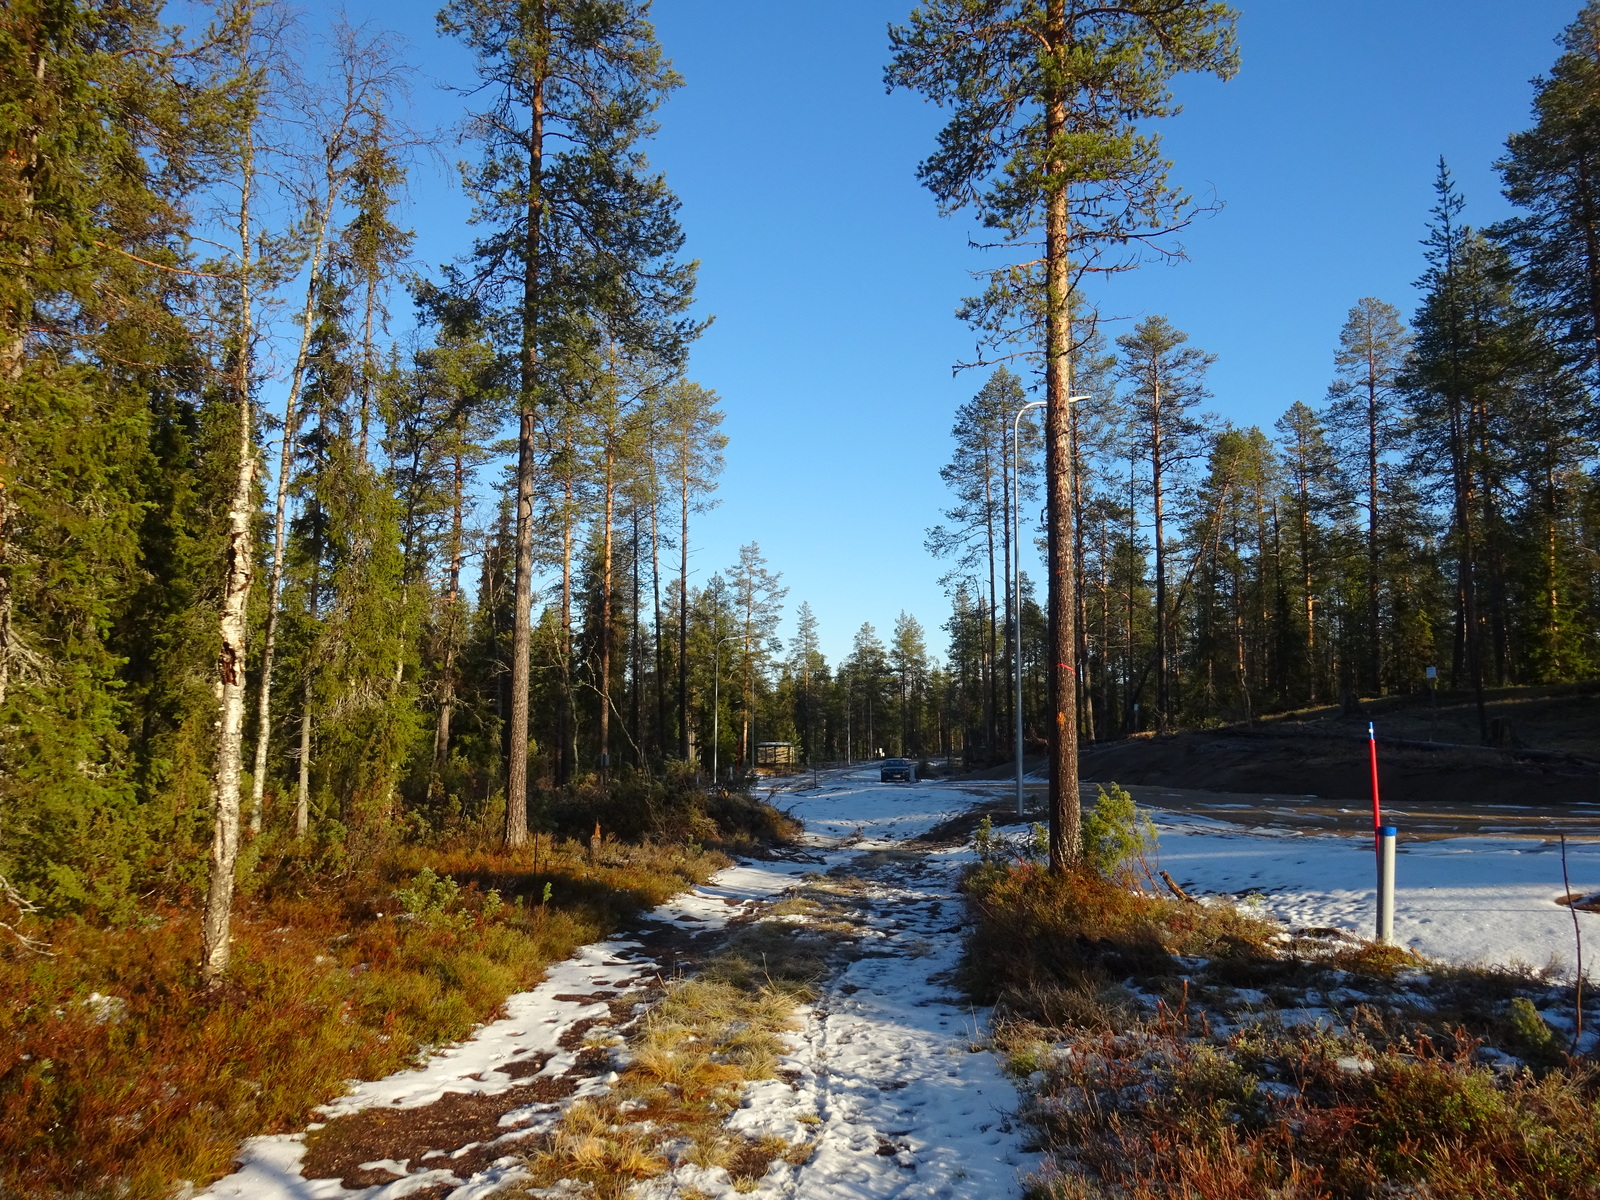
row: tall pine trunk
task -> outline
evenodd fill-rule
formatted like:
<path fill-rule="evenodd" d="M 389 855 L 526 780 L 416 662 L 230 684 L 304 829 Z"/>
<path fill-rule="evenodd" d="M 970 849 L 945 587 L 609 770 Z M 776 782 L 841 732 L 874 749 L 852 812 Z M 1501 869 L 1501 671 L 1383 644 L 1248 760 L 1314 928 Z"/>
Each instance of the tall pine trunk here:
<path fill-rule="evenodd" d="M 650 541 L 652 554 L 651 571 L 653 594 L 653 621 L 655 676 L 655 749 L 658 756 L 664 759 L 667 755 L 667 742 L 666 691 L 660 579 L 659 532 L 659 491 L 654 454 L 652 449 L 651 474 Z"/>
<path fill-rule="evenodd" d="M 574 490 L 570 466 L 570 443 L 569 439 L 569 463 L 563 483 L 564 501 L 562 523 L 562 567 L 559 668 L 561 689 L 558 717 L 558 782 L 564 785 L 571 780 L 577 762 L 576 739 L 576 719 L 572 685 L 572 574 Z"/>
<path fill-rule="evenodd" d="M 1367 372 L 1368 410 L 1367 480 L 1369 503 L 1367 542 L 1368 571 L 1367 588 L 1368 661 L 1367 672 L 1371 694 L 1376 696 L 1383 692 L 1382 679 L 1380 587 L 1379 488 L 1379 418 L 1377 388 L 1377 366 L 1369 340 L 1369 355 Z"/>
<path fill-rule="evenodd" d="M 641 605 L 640 570 L 640 527 L 638 505 L 634 504 L 631 513 L 631 532 L 632 550 L 630 607 L 631 613 L 630 641 L 631 651 L 631 681 L 630 708 L 632 727 L 630 734 L 635 749 L 636 765 L 642 769 L 645 765 L 642 749 L 647 741 L 642 725 L 643 650 L 639 617 Z"/>
<path fill-rule="evenodd" d="M 1017 713 L 1011 682 L 1015 668 L 1014 659 L 1016 603 L 1013 593 L 1013 574 L 1014 562 L 1011 515 L 1014 501 L 1020 512 L 1020 502 L 1012 494 L 1012 469 L 1014 448 L 1009 441 L 1011 428 L 1010 421 L 1003 417 L 1000 433 L 1001 445 L 1002 510 L 1001 533 L 1002 566 L 1006 577 L 1003 591 L 1004 605 L 1000 659 L 1005 675 L 1003 693 L 1006 698 L 1002 710 L 1010 715 L 1002 731 L 1008 747 L 1014 747 Z"/>
<path fill-rule="evenodd" d="M 446 635 L 440 685 L 440 701 L 435 734 L 433 773 L 437 776 L 448 759 L 452 717 L 456 691 L 456 653 L 459 634 L 460 604 L 460 580 L 464 547 L 464 500 L 465 464 L 462 443 L 464 418 L 458 416 L 456 442 L 453 455 L 450 555 L 445 603 L 446 619 Z"/>
<path fill-rule="evenodd" d="M 1075 617 L 1074 625 L 1076 636 L 1074 651 L 1076 699 L 1080 733 L 1085 730 L 1094 738 L 1095 722 L 1092 691 L 1086 673 L 1088 669 L 1088 622 L 1085 608 L 1084 547 L 1082 480 L 1082 448 L 1080 443 L 1076 403 L 1069 410 L 1069 429 L 1073 495 L 1073 546 Z"/>
<path fill-rule="evenodd" d="M 994 528 L 993 471 L 990 452 L 986 447 L 984 455 L 984 508 L 989 597 L 985 652 L 986 664 L 986 680 L 984 693 L 986 742 L 988 754 L 993 754 L 999 742 L 998 733 L 998 618 L 999 606 L 996 582 L 996 541 Z"/>
<path fill-rule="evenodd" d="M 1160 381 L 1152 377 L 1151 446 L 1154 563 L 1155 569 L 1155 624 L 1157 687 L 1157 733 L 1167 733 L 1170 727 L 1169 658 L 1164 529 L 1164 452 Z"/>
<path fill-rule="evenodd" d="M 602 784 L 608 780 L 610 764 L 610 744 L 612 637 L 613 581 L 613 535 L 615 492 L 615 467 L 614 452 L 608 444 L 605 453 L 604 500 L 603 509 L 601 581 L 601 607 L 599 637 L 599 714 L 598 735 L 599 765 Z"/>
<path fill-rule="evenodd" d="M 677 687 L 680 755 L 686 762 L 690 756 L 690 724 L 688 702 L 688 621 L 689 602 L 687 582 L 689 547 L 690 477 L 686 445 L 680 482 L 681 519 L 680 540 Z"/>
<path fill-rule="evenodd" d="M 1311 542 L 1308 467 L 1302 462 L 1299 472 L 1299 541 L 1301 576 L 1306 634 L 1305 648 L 1308 685 L 1308 703 L 1316 704 L 1318 697 L 1318 673 L 1316 657 L 1315 609 L 1310 551 Z"/>
<path fill-rule="evenodd" d="M 1071 444 L 1067 409 L 1071 403 L 1072 322 L 1071 317 L 1070 231 L 1065 163 L 1058 158 L 1067 130 L 1067 106 L 1062 81 L 1053 78 L 1045 85 L 1046 136 L 1055 190 L 1049 195 L 1046 224 L 1046 470 L 1049 577 L 1049 654 L 1047 658 L 1050 712 L 1050 857 L 1052 868 L 1061 872 L 1081 857 L 1081 818 L 1078 776 L 1078 739 L 1074 668 L 1076 599 L 1076 572 L 1071 559 L 1074 525 Z M 1053 53 L 1065 53 L 1068 35 L 1065 0 L 1050 0 L 1046 16 L 1046 36 Z"/>
<path fill-rule="evenodd" d="M 517 489 L 511 679 L 511 711 L 504 842 L 506 849 L 519 847 L 527 841 L 529 697 L 533 555 L 533 503 L 535 460 L 535 408 L 538 397 L 538 353 L 537 298 L 541 287 L 540 260 L 544 118 L 544 79 L 542 73 L 534 87 L 528 147 L 528 169 L 521 332 Z M 536 15 L 541 35 L 544 31 L 546 14 L 541 0 Z"/>

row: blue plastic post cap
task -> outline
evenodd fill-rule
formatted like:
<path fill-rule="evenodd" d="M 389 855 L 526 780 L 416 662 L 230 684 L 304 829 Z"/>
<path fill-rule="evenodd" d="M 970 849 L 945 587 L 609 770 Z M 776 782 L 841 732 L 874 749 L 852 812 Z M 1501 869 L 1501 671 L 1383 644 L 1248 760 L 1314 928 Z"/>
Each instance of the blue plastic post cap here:
<path fill-rule="evenodd" d="M 1381 836 L 1388 837 L 1393 837 L 1397 836 L 1397 827 L 1393 826 L 1383 826 L 1379 831 Z"/>

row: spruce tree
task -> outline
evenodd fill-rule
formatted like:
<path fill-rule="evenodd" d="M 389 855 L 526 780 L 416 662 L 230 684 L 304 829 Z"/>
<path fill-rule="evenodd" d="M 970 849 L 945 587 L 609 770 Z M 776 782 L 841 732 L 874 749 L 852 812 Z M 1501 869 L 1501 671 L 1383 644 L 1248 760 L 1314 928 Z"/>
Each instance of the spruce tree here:
<path fill-rule="evenodd" d="M 261 831 L 272 726 L 272 686 L 290 489 L 300 417 L 300 403 L 317 307 L 345 193 L 358 178 L 363 185 L 362 214 L 371 206 L 372 171 L 365 166 L 370 158 L 385 151 L 383 116 L 403 78 L 392 64 L 395 51 L 391 38 L 369 38 L 341 23 L 334 34 L 333 88 L 301 95 L 300 101 L 316 147 L 306 178 L 298 183 L 300 252 L 305 257 L 307 280 L 299 319 L 300 335 L 283 409 L 274 510 L 272 552 L 267 576 L 266 607 L 258 685 L 256 735 L 250 819 L 252 833 Z"/>
<path fill-rule="evenodd" d="M 1477 705 L 1481 739 L 1487 744 L 1490 734 L 1484 694 L 1490 655 L 1502 660 L 1504 600 L 1497 543 L 1504 539 L 1504 485 L 1509 473 L 1504 422 L 1513 393 L 1507 387 L 1521 350 L 1512 307 L 1510 265 L 1504 252 L 1459 219 L 1466 205 L 1442 160 L 1435 186 L 1437 199 L 1426 245 L 1427 270 L 1419 284 L 1425 294 L 1415 320 L 1415 355 L 1404 379 L 1416 466 L 1446 479 L 1450 501 L 1450 538 L 1455 560 L 1455 634 L 1451 677 L 1453 685 L 1471 687 Z M 1486 647 L 1486 633 L 1496 640 Z"/>
<path fill-rule="evenodd" d="M 1560 38 L 1563 51 L 1548 76 L 1534 80 L 1533 127 L 1508 138 L 1505 157 L 1497 163 L 1508 200 L 1526 212 L 1493 230 L 1513 248 L 1523 269 L 1518 284 L 1544 319 L 1550 322 L 1568 361 L 1585 377 L 1592 393 L 1600 392 L 1600 2 L 1589 0 Z"/>
<path fill-rule="evenodd" d="M 186 114 L 177 39 L 148 3 L 112 7 L 24 1 L 7 7 L 0 31 L 0 332 L 0 874 L 51 913 L 93 905 L 110 918 L 130 915 L 136 892 L 163 870 L 185 871 L 172 850 L 171 807 L 148 800 L 147 781 L 161 771 L 134 732 L 147 714 L 153 729 L 176 708 L 139 671 L 149 656 L 129 618 L 155 604 L 159 583 L 142 577 L 140 558 L 152 538 L 146 519 L 162 496 L 155 444 L 161 411 L 193 408 L 206 366 L 184 320 L 195 290 L 212 277 L 187 259 L 185 207 L 194 187 L 193 145 L 175 134 Z"/>

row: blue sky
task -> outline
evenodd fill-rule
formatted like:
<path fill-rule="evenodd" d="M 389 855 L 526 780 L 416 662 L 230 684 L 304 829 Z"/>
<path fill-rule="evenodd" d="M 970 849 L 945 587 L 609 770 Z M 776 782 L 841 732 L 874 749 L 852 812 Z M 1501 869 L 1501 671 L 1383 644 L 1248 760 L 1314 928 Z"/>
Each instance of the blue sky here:
<path fill-rule="evenodd" d="M 700 306 L 717 321 L 694 351 L 691 375 L 723 396 L 731 441 L 719 508 L 699 520 L 693 564 L 700 580 L 735 560 L 739 545 L 754 539 L 790 587 L 789 610 L 807 599 L 818 613 L 829 658 L 838 659 L 862 620 L 887 633 L 902 608 L 919 617 L 937 650 L 948 605 L 921 542 L 945 499 L 937 471 L 948 455 L 952 409 L 982 385 L 978 373 L 951 374 L 974 342 L 952 314 L 976 261 L 964 222 L 940 219 L 913 174 L 941 122 L 937 109 L 881 86 L 888 23 L 905 18 L 911 0 L 655 0 L 657 32 L 688 84 L 664 108 L 652 158 L 682 198 L 689 254 L 701 260 Z M 1579 0 L 1242 0 L 1242 69 L 1234 81 L 1184 80 L 1178 89 L 1186 111 L 1163 127 L 1176 181 L 1225 205 L 1186 234 L 1190 261 L 1126 275 L 1096 296 L 1108 315 L 1166 314 L 1218 360 L 1211 373 L 1212 409 L 1238 424 L 1270 424 L 1294 400 L 1321 401 L 1337 333 L 1349 305 L 1371 294 L 1411 310 L 1436 159 L 1448 158 L 1479 224 L 1506 215 L 1492 167 L 1507 134 L 1527 124 L 1531 78 L 1548 68 Z M 421 118 L 446 123 L 462 102 L 434 85 L 471 81 L 467 55 L 434 35 L 432 4 L 358 2 L 349 16 L 402 32 L 425 73 L 415 97 Z M 444 262 L 467 245 L 466 205 L 449 169 L 421 168 L 414 182 L 412 213 L 424 262 Z"/>

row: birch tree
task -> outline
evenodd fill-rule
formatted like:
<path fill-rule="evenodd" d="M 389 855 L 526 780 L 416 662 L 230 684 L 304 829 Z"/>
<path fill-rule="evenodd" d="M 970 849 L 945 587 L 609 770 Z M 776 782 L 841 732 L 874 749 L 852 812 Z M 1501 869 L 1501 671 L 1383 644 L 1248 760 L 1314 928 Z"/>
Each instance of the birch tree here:
<path fill-rule="evenodd" d="M 323 284 L 329 248 L 345 192 L 383 134 L 383 117 L 404 77 L 393 64 L 396 52 L 391 36 L 368 37 L 342 23 L 334 30 L 333 61 L 328 72 L 337 82 L 337 88 L 303 94 L 301 100 L 315 148 L 309 176 L 299 184 L 300 223 L 307 274 L 305 293 L 298 320 L 299 336 L 283 409 L 273 521 L 273 539 L 268 572 L 257 708 L 256 742 L 252 780 L 250 826 L 252 833 L 261 832 L 272 725 L 272 689 L 290 486 L 300 419 L 300 404 L 318 299 Z"/>
<path fill-rule="evenodd" d="M 223 114 L 220 121 L 222 185 L 233 190 L 228 216 L 236 233 L 229 292 L 224 293 L 231 323 L 221 381 L 234 400 L 233 489 L 228 504 L 226 545 L 219 622 L 221 648 L 217 665 L 218 731 L 211 800 L 214 817 L 207 895 L 203 918 L 202 973 L 209 985 L 219 984 L 230 964 L 232 903 L 238 854 L 248 606 L 255 569 L 252 524 L 255 516 L 254 491 L 257 467 L 255 393 L 259 382 L 256 361 L 256 289 L 262 269 L 257 260 L 262 238 L 257 209 L 262 178 L 258 160 L 264 97 L 279 50 L 277 16 L 255 0 L 233 0 L 220 14 L 211 41 L 219 53 L 216 88 Z"/>

